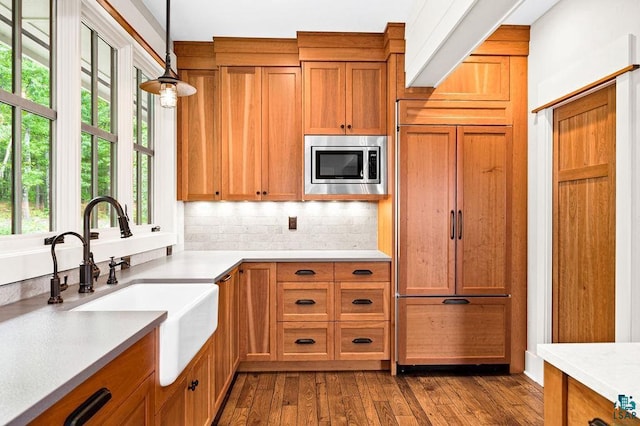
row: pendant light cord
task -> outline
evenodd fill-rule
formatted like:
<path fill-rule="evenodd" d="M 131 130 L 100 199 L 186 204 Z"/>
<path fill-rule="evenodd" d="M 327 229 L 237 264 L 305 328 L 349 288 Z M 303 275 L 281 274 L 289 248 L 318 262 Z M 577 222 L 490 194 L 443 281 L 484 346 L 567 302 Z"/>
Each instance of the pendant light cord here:
<path fill-rule="evenodd" d="M 171 75 L 170 47 L 170 0 L 166 0 L 166 33 L 165 40 L 166 44 L 165 73 Z"/>

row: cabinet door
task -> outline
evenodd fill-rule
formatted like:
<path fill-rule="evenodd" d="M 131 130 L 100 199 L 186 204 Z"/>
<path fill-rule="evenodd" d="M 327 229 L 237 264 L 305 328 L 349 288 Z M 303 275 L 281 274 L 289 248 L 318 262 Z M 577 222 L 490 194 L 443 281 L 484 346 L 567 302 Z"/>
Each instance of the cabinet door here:
<path fill-rule="evenodd" d="M 400 232 L 399 281 L 400 295 L 447 295 L 455 292 L 455 209 L 456 149 L 456 127 L 417 126 L 401 127 L 400 144 Z"/>
<path fill-rule="evenodd" d="M 345 96 L 346 108 L 346 133 L 357 135 L 381 135 L 386 134 L 386 64 L 371 62 L 354 62 L 346 64 L 346 91 Z"/>
<path fill-rule="evenodd" d="M 240 308 L 240 359 L 248 361 L 267 361 L 276 359 L 276 316 L 275 312 L 276 302 L 276 267 L 274 263 L 245 263 L 241 268 L 240 298 L 242 302 Z"/>
<path fill-rule="evenodd" d="M 456 290 L 457 294 L 508 294 L 509 290 L 507 271 L 507 263 L 510 258 L 510 236 L 511 211 L 511 171 L 512 145 L 511 128 L 500 126 L 466 126 L 458 128 L 457 207 L 456 217 L 457 253 Z M 517 189 L 525 191 L 526 187 Z"/>
<path fill-rule="evenodd" d="M 484 297 L 454 298 L 424 297 L 420 298 L 403 298 L 399 300 L 398 343 L 398 362 L 403 365 L 454 364 L 508 364 L 510 359 L 509 321 L 510 299 L 506 297 Z"/>
<path fill-rule="evenodd" d="M 212 414 L 212 410 L 211 385 L 210 381 L 211 375 L 211 346 L 209 345 L 207 349 L 194 364 L 187 375 L 186 387 L 187 417 L 187 424 L 197 426 L 207 426 L 211 424 L 213 419 Z"/>
<path fill-rule="evenodd" d="M 222 197 L 226 200 L 260 200 L 262 191 L 261 186 L 261 92 L 261 67 L 221 67 L 222 79 L 221 95 L 222 109 Z"/>
<path fill-rule="evenodd" d="M 217 283 L 219 287 L 218 327 L 213 337 L 213 358 L 212 362 L 213 370 L 213 396 L 214 406 L 216 410 L 220 407 L 233 377 L 238 352 L 237 331 L 237 308 L 235 304 L 236 299 L 237 271 L 234 271 Z"/>
<path fill-rule="evenodd" d="M 217 71 L 195 70 L 184 70 L 181 74 L 182 79 L 196 88 L 198 92 L 192 96 L 179 98 L 177 150 L 178 164 L 178 199 L 187 201 L 208 200 L 219 200 L 221 188 L 219 129 L 219 103 L 218 78 Z"/>
<path fill-rule="evenodd" d="M 299 67 L 270 67 L 263 69 L 262 82 L 262 142 L 261 159 L 262 183 L 261 187 L 263 200 L 301 200 L 302 172 L 303 163 L 302 158 L 302 131 L 301 112 L 302 108 L 301 93 L 301 72 Z"/>
<path fill-rule="evenodd" d="M 303 66 L 304 94 L 304 134 L 344 134 L 346 125 L 345 120 L 345 64 L 338 62 L 304 62 Z"/>
<path fill-rule="evenodd" d="M 160 410 L 156 413 L 155 422 L 157 426 L 172 426 L 176 425 L 187 424 L 186 403 L 186 381 L 184 377 L 179 380 L 178 389 L 166 401 Z"/>

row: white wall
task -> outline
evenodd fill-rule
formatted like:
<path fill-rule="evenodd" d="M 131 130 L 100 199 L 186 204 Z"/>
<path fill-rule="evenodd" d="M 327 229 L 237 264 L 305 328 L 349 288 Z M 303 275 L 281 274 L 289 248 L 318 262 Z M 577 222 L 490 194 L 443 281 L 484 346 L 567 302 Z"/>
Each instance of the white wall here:
<path fill-rule="evenodd" d="M 636 0 L 562 0 L 533 24 L 531 30 L 529 65 L 529 111 L 638 61 L 640 57 L 637 39 L 640 34 L 640 3 Z M 616 157 L 616 341 L 640 341 L 640 283 L 636 280 L 640 273 L 640 265 L 634 261 L 640 253 L 640 157 L 640 149 L 635 148 L 640 139 L 637 122 L 639 118 L 640 70 L 617 77 Z M 552 211 L 552 129 L 553 109 L 548 109 L 529 116 L 529 168 L 528 291 L 528 348 L 526 356 L 526 372 L 538 382 L 542 382 L 543 362 L 536 354 L 536 344 L 551 342 L 551 241 Z"/>
<path fill-rule="evenodd" d="M 187 250 L 228 250 L 335 249 L 377 249 L 377 204 L 366 202 L 184 202 L 185 246 Z M 288 216 L 296 216 L 298 230 L 288 230 Z"/>

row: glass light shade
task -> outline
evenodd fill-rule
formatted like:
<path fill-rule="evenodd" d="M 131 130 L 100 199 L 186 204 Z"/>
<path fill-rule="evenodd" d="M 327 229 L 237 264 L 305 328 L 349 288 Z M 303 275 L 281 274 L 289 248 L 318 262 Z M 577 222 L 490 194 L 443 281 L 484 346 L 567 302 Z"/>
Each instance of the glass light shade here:
<path fill-rule="evenodd" d="M 177 92 L 176 85 L 172 83 L 162 83 L 160 89 L 159 93 L 160 97 L 160 103 L 162 107 L 167 108 L 172 108 L 176 107 L 177 103 Z"/>

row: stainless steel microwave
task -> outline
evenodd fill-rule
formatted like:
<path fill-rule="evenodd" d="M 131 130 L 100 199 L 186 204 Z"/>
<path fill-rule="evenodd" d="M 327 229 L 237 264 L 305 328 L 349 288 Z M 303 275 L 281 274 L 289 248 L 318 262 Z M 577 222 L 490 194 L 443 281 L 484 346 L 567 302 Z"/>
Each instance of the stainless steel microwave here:
<path fill-rule="evenodd" d="M 314 136 L 306 135 L 305 140 L 305 194 L 387 194 L 387 136 Z"/>

